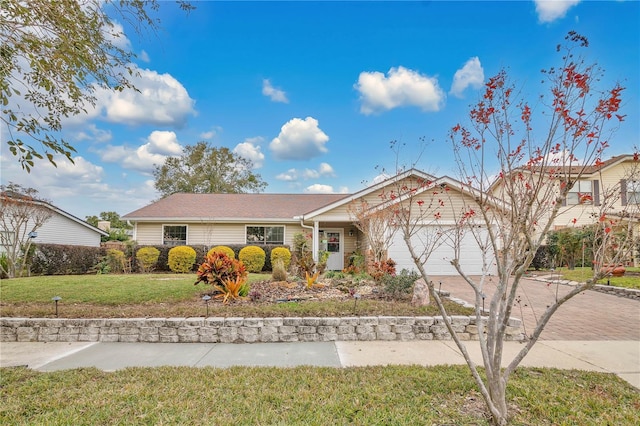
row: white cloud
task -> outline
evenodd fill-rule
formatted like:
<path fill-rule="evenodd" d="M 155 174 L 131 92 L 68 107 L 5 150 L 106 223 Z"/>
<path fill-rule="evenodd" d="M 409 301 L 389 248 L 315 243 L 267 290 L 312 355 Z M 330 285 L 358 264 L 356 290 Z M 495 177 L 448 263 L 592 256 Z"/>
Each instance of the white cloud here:
<path fill-rule="evenodd" d="M 359 76 L 358 83 L 354 86 L 360 93 L 361 106 L 360 111 L 367 115 L 381 112 L 403 106 L 418 106 L 424 111 L 438 111 L 444 103 L 445 94 L 438 84 L 437 78 L 424 75 L 401 66 L 397 68 L 391 68 L 386 76 L 380 72 L 362 72 Z"/>
<path fill-rule="evenodd" d="M 457 70 L 454 76 L 450 92 L 455 96 L 461 98 L 465 89 L 468 87 L 472 87 L 474 89 L 478 89 L 482 87 L 484 80 L 484 72 L 482 66 L 478 57 L 471 57 L 461 69 Z"/>
<path fill-rule="evenodd" d="M 145 50 L 142 50 L 140 54 L 138 55 L 139 59 L 146 63 L 150 62 L 150 58 L 148 54 Z"/>
<path fill-rule="evenodd" d="M 104 130 L 100 129 L 94 124 L 89 124 L 84 130 L 76 132 L 73 136 L 74 140 L 79 141 L 93 141 L 101 143 L 107 142 L 112 139 L 112 134 L 110 130 Z"/>
<path fill-rule="evenodd" d="M 182 84 L 169 74 L 159 74 L 155 71 L 138 68 L 134 65 L 130 65 L 134 68 L 134 74 L 129 78 L 138 91 L 126 89 L 121 92 L 99 89 L 95 92 L 98 101 L 94 111 L 89 111 L 89 117 L 98 115 L 109 122 L 132 125 L 170 125 L 179 127 L 185 125 L 188 115 L 195 115 L 195 101 L 191 99 L 187 91 Z"/>
<path fill-rule="evenodd" d="M 348 194 L 349 192 L 348 188 L 343 186 L 336 191 L 332 186 L 328 185 L 319 184 L 311 185 L 304 189 L 305 193 L 328 194 L 337 194 L 335 193 L 344 194 Z"/>
<path fill-rule="evenodd" d="M 155 166 L 161 166 L 168 156 L 180 155 L 182 152 L 182 147 L 178 142 L 175 132 L 163 131 L 154 131 L 149 136 L 146 143 L 136 148 L 124 146 L 114 146 L 110 145 L 100 151 L 101 159 L 106 162 L 119 163 L 121 167 L 138 171 L 147 174 L 151 174 Z"/>
<path fill-rule="evenodd" d="M 263 79 L 262 94 L 270 98 L 274 102 L 278 102 L 287 103 L 289 102 L 285 92 L 283 90 L 279 89 L 273 87 L 269 79 Z"/>
<path fill-rule="evenodd" d="M 328 142 L 329 138 L 318 126 L 318 121 L 310 116 L 305 119 L 295 118 L 290 120 L 282 126 L 278 137 L 274 138 L 270 144 L 270 148 L 277 159 L 284 160 L 303 160 L 318 156 L 329 151 L 324 145 Z"/>
<path fill-rule="evenodd" d="M 234 153 L 246 159 L 251 161 L 253 164 L 253 168 L 257 169 L 262 167 L 264 162 L 265 156 L 261 151 L 260 142 L 264 142 L 262 137 L 255 137 L 253 138 L 248 138 L 243 142 L 237 145 L 233 150 Z"/>
<path fill-rule="evenodd" d="M 103 25 L 102 30 L 104 37 L 108 40 L 115 46 L 119 48 L 127 51 L 131 50 L 131 42 L 124 33 L 123 25 L 118 22 L 112 20 L 112 25 Z"/>
<path fill-rule="evenodd" d="M 568 10 L 572 7 L 578 4 L 582 0 L 534 0 L 539 21 L 543 23 L 551 22 L 557 19 L 564 18 Z"/>
<path fill-rule="evenodd" d="M 296 169 L 290 169 L 286 172 L 281 173 L 276 176 L 276 180 L 280 180 L 289 182 L 293 182 L 298 180 L 298 173 Z"/>
<path fill-rule="evenodd" d="M 326 194 L 331 194 L 335 193 L 333 187 L 329 185 L 315 184 L 314 185 L 308 186 L 304 191 L 305 193 Z"/>
<path fill-rule="evenodd" d="M 333 167 L 327 163 L 321 163 L 318 170 L 321 176 L 334 177 L 335 177 L 335 173 Z"/>
<path fill-rule="evenodd" d="M 382 173 L 374 177 L 373 182 L 373 184 L 377 184 L 382 182 L 390 178 L 391 176 L 385 173 Z"/>
<path fill-rule="evenodd" d="M 293 168 L 276 176 L 276 179 L 289 182 L 294 182 L 300 179 L 306 180 L 313 179 L 317 179 L 321 177 L 335 177 L 335 173 L 333 167 L 327 163 L 321 163 L 317 170 L 308 168 L 301 171 L 296 170 L 298 169 Z"/>

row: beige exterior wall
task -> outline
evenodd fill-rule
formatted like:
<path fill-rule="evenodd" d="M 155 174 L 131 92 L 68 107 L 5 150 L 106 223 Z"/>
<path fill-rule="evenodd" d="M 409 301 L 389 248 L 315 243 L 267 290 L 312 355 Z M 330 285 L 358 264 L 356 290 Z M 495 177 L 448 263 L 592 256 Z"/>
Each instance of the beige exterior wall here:
<path fill-rule="evenodd" d="M 262 223 L 258 222 L 246 224 L 242 223 L 188 223 L 172 222 L 165 225 L 182 225 L 187 226 L 187 245 L 202 245 L 211 246 L 227 244 L 245 244 L 246 240 L 246 226 L 285 226 L 285 245 L 293 246 L 293 236 L 304 229 L 298 224 L 284 224 Z M 143 245 L 163 245 L 163 223 L 139 223 L 136 224 L 136 234 L 135 238 L 138 244 Z"/>

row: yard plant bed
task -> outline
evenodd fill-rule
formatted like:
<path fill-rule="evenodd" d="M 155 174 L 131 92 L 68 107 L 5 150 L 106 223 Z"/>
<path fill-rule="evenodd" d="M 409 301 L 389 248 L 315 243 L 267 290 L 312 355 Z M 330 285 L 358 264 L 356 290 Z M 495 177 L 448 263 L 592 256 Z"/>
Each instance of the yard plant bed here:
<path fill-rule="evenodd" d="M 124 275 L 52 276 L 2 280 L 0 284 L 0 317 L 55 318 L 54 296 L 60 296 L 58 312 L 59 318 L 141 318 L 164 317 L 206 317 L 206 306 L 201 297 L 212 293 L 212 287 L 201 284 L 194 286 L 195 274 L 131 274 Z M 268 274 L 250 274 L 251 296 L 225 304 L 214 298 L 209 303 L 209 317 L 248 317 L 369 316 L 432 316 L 440 314 L 435 306 L 419 307 L 412 306 L 409 299 L 399 300 L 388 298 L 380 288 L 369 282 L 363 283 L 325 282 L 323 286 L 306 289 L 304 282 L 272 282 Z M 470 315 L 473 311 L 453 302 L 447 301 L 448 311 L 450 315 Z M 349 289 L 361 296 L 355 300 Z"/>
<path fill-rule="evenodd" d="M 299 367 L 284 369 L 279 368 L 235 367 L 226 369 L 177 367 L 131 368 L 114 372 L 103 372 L 92 368 L 43 373 L 23 368 L 3 368 L 0 375 L 0 423 L 13 425 L 112 424 L 183 424 L 196 425 L 225 424 L 334 425 L 339 424 L 488 425 L 483 402 L 466 366 L 378 366 L 354 368 Z M 512 415 L 511 423 L 521 425 L 625 425 L 640 424 L 640 393 L 614 374 L 548 369 L 518 368 L 508 385 L 508 401 Z"/>

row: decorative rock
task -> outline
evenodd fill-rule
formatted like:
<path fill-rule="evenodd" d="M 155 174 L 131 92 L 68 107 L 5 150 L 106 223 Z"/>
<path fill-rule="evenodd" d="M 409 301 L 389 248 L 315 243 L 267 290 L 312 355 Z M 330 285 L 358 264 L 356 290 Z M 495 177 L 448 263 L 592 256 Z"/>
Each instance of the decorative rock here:
<path fill-rule="evenodd" d="M 411 304 L 415 306 L 426 306 L 430 304 L 429 289 L 427 283 L 422 279 L 420 279 L 415 282 L 413 290 L 413 295 L 412 299 Z"/>

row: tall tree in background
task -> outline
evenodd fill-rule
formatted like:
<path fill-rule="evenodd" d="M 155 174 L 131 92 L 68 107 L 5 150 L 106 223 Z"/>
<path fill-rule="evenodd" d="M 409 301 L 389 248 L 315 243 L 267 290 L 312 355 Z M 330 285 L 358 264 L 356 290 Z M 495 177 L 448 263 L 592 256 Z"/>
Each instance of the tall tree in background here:
<path fill-rule="evenodd" d="M 128 24 L 139 32 L 145 29 L 156 30 L 160 24 L 150 14 L 159 8 L 159 1 L 71 0 L 52 1 L 48 0 L 3 0 L 0 15 L 0 86 L 2 109 L 3 141 L 7 143 L 11 152 L 25 170 L 30 171 L 37 159 L 47 158 L 55 166 L 54 155 L 61 154 L 71 161 L 75 148 L 56 134 L 62 129 L 63 118 L 81 114 L 96 103 L 95 93 L 98 88 L 112 90 L 135 89 L 129 77 L 135 72 L 131 62 L 135 55 L 122 42 L 124 38 L 117 21 Z M 192 10 L 192 6 L 185 2 L 178 2 L 183 10 Z"/>
<path fill-rule="evenodd" d="M 120 229 L 132 229 L 132 226 L 121 220 L 120 215 L 116 212 L 110 211 L 108 212 L 101 212 L 99 216 L 88 216 L 85 218 L 86 222 L 96 227 L 97 227 L 99 221 L 108 221 L 111 228 Z"/>
<path fill-rule="evenodd" d="M 244 158 L 232 152 L 226 147 L 214 147 L 204 142 L 199 142 L 195 145 L 187 145 L 182 156 L 166 158 L 164 165 L 156 167 L 154 171 L 155 187 L 164 197 L 177 192 L 196 193 L 237 193 L 260 192 L 266 188 L 267 183 L 263 181 L 260 175 L 252 172 L 253 164 L 250 160 Z"/>
<path fill-rule="evenodd" d="M 25 188 L 18 184 L 12 183 L 8 185 L 2 185 L 0 195 L 0 242 L 1 250 L 6 258 L 6 265 L 0 261 L 0 272 L 10 278 L 20 277 L 25 273 L 29 254 L 36 231 L 50 219 L 53 214 L 52 210 L 45 205 L 46 202 L 38 197 L 38 191 L 32 188 Z"/>
<path fill-rule="evenodd" d="M 602 83 L 603 71 L 573 55 L 576 49 L 588 47 L 587 39 L 571 31 L 564 46 L 557 46 L 563 57 L 560 66 L 545 72 L 548 95 L 540 97 L 540 111 L 534 111 L 525 99 L 518 99 L 516 90 L 504 71 L 487 81 L 481 100 L 469 112 L 469 125 L 456 124 L 451 131 L 454 154 L 459 166 L 461 186 L 474 195 L 462 205 L 450 205 L 457 213 L 455 232 L 445 240 L 453 249 L 451 263 L 474 292 L 475 316 L 482 359 L 483 373 L 470 355 L 460 334 L 455 330 L 425 267 L 425 254 L 414 243 L 425 228 L 417 225 L 425 223 L 437 225 L 433 220 L 439 213 L 431 207 L 411 205 L 413 197 L 396 196 L 399 214 L 396 220 L 415 264 L 430 290 L 431 296 L 440 310 L 444 323 L 467 363 L 486 404 L 494 425 L 508 424 L 507 384 L 512 374 L 537 341 L 553 314 L 571 298 L 593 287 L 608 271 L 598 266 L 607 263 L 619 263 L 629 258 L 640 218 L 639 204 L 621 202 L 624 191 L 620 183 L 611 184 L 601 192 L 599 203 L 593 203 L 594 239 L 592 250 L 596 267 L 590 280 L 559 292 L 555 299 L 536 319 L 517 354 L 508 360 L 503 351 L 508 329 L 514 325 L 512 318 L 522 280 L 536 253 L 555 222 L 570 191 L 587 170 L 601 166 L 613 130 L 624 117 L 620 112 L 622 87 L 616 85 L 604 91 L 597 86 Z M 483 255 L 483 275 L 471 276 L 466 273 L 461 247 L 464 234 L 474 237 Z M 640 181 L 640 163 L 636 154 L 627 158 L 623 183 Z M 483 309 L 486 294 L 489 301 L 488 313 Z M 488 177 L 497 175 L 495 183 Z M 399 192 L 402 196 L 412 189 Z M 541 118 L 542 128 L 536 125 Z"/>

